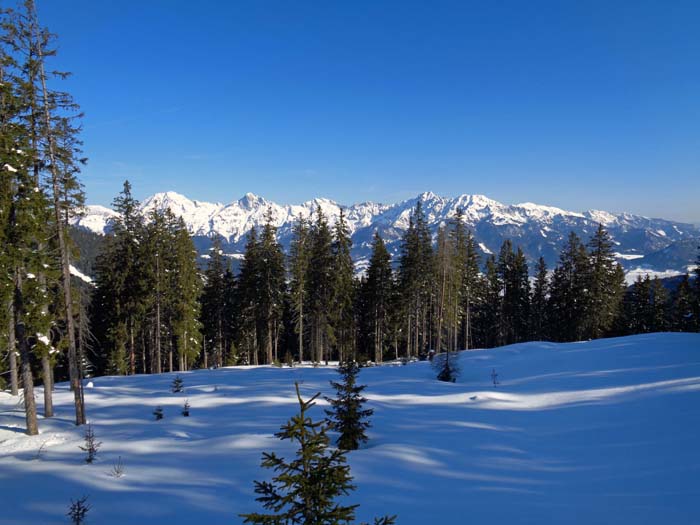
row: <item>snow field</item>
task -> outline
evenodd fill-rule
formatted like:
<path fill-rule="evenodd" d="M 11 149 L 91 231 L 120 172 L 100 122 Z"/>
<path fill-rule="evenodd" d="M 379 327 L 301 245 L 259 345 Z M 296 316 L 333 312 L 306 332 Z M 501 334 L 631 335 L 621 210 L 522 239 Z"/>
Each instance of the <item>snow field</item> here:
<path fill-rule="evenodd" d="M 700 495 L 700 334 L 652 334 L 571 344 L 529 343 L 495 349 L 464 352 L 460 355 L 461 376 L 456 384 L 439 383 L 428 362 L 363 369 L 359 375 L 374 413 L 368 446 L 348 455 L 357 488 L 347 500 L 360 504 L 358 519 L 389 513 L 398 515 L 398 524 L 623 524 L 699 524 L 697 502 Z M 333 368 L 238 367 L 182 373 L 186 392 L 172 395 L 170 385 L 175 375 L 94 378 L 86 393 L 88 417 L 102 446 L 96 464 L 84 464 L 83 431 L 72 425 L 71 397 L 66 384 L 56 385 L 55 418 L 40 421 L 41 435 L 27 438 L 23 433 L 23 416 L 14 397 L 0 393 L 0 524 L 63 524 L 70 500 L 89 494 L 91 524 L 242 524 L 238 513 L 261 509 L 254 500 L 253 482 L 272 475 L 259 467 L 261 452 L 274 450 L 287 457 L 295 448 L 272 436 L 297 409 L 293 381 L 300 381 L 305 397 L 319 391 L 331 395 L 329 380 L 338 376 Z M 120 456 L 125 467 L 125 477 L 115 478 L 109 473 Z M 152 411 L 162 405 L 166 418 L 155 422 Z M 191 404 L 191 418 L 179 414 L 186 399 Z M 496 369 L 500 385 L 492 386 L 491 370 Z M 311 410 L 316 418 L 323 418 L 323 405 Z"/>

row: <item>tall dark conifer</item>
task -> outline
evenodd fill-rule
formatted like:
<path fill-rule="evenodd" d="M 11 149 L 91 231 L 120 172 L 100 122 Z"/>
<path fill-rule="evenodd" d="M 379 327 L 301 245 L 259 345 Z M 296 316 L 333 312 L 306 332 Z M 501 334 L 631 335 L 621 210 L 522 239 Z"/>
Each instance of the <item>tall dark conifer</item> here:
<path fill-rule="evenodd" d="M 429 313 L 431 306 L 434 288 L 434 257 L 430 233 L 422 206 L 422 202 L 419 200 L 409 219 L 409 226 L 402 239 L 400 260 L 398 273 L 399 288 L 405 310 L 405 327 L 406 353 L 407 357 L 415 356 L 426 351 L 429 344 Z"/>
<path fill-rule="evenodd" d="M 270 207 L 266 215 L 266 222 L 261 233 L 260 240 L 256 248 L 257 266 L 258 267 L 256 288 L 257 292 L 257 313 L 258 323 L 261 329 L 261 335 L 264 348 L 265 362 L 269 364 L 278 359 L 278 344 L 282 320 L 284 298 L 286 291 L 284 256 L 280 245 L 276 237 L 277 230 L 273 223 L 272 209 Z"/>
<path fill-rule="evenodd" d="M 374 361 L 379 363 L 383 361 L 384 350 L 387 333 L 393 288 L 393 278 L 390 260 L 390 256 L 380 235 L 376 231 L 373 239 L 372 252 L 366 277 L 362 283 L 360 293 L 363 299 L 361 323 L 361 329 L 368 336 L 366 340 L 371 346 L 362 353 L 373 356 Z"/>
<path fill-rule="evenodd" d="M 693 296 L 688 274 L 685 273 L 676 289 L 673 293 L 671 299 L 670 313 L 671 321 L 671 329 L 675 331 L 688 332 L 696 331 L 696 325 L 694 317 Z"/>
<path fill-rule="evenodd" d="M 294 327 L 297 337 L 298 358 L 300 362 L 304 360 L 305 352 L 305 335 L 307 328 L 305 322 L 305 307 L 308 303 L 308 278 L 310 259 L 311 240 L 309 223 L 301 214 L 293 225 L 288 261 L 290 294 L 291 304 L 294 320 Z"/>
<path fill-rule="evenodd" d="M 354 282 L 354 267 L 350 252 L 352 245 L 349 231 L 343 210 L 341 209 L 339 218 L 333 229 L 333 293 L 332 306 L 334 314 L 332 320 L 337 359 L 341 362 L 347 360 L 353 352 L 353 347 L 355 324 L 353 308 L 355 287 Z"/>
<path fill-rule="evenodd" d="M 550 314 L 550 332 L 554 340 L 561 341 L 575 341 L 580 340 L 584 337 L 586 326 L 586 317 L 590 307 L 590 299 L 587 288 L 590 281 L 590 264 L 587 251 L 576 234 L 571 231 L 567 243 L 560 254 L 559 264 L 554 271 L 551 282 L 549 306 Z"/>
<path fill-rule="evenodd" d="M 331 312 L 328 307 L 332 303 L 334 283 L 332 237 L 326 218 L 319 207 L 316 213 L 316 219 L 311 230 L 310 264 L 307 269 L 308 273 L 307 277 L 309 306 L 307 310 L 310 330 L 310 343 L 312 359 L 317 362 L 330 359 L 329 352 L 335 341 Z"/>
<path fill-rule="evenodd" d="M 586 292 L 589 298 L 587 306 L 584 337 L 591 338 L 598 338 L 604 336 L 613 326 L 616 319 L 620 314 L 621 304 L 624 292 L 624 273 L 617 263 L 612 249 L 613 245 L 609 235 L 602 225 L 600 225 L 588 244 L 590 263 L 589 283 Z"/>
<path fill-rule="evenodd" d="M 224 336 L 226 320 L 225 314 L 226 310 L 226 302 L 224 277 L 228 265 L 224 258 L 220 242 L 217 237 L 209 251 L 208 265 L 204 273 L 204 281 L 201 298 L 201 319 L 205 350 L 208 354 L 203 361 L 219 366 L 223 366 L 225 357 Z"/>
<path fill-rule="evenodd" d="M 548 312 L 547 305 L 547 301 L 549 286 L 548 279 L 547 268 L 544 258 L 540 257 L 537 264 L 535 279 L 532 290 L 530 308 L 530 338 L 533 340 L 547 340 L 547 318 Z"/>

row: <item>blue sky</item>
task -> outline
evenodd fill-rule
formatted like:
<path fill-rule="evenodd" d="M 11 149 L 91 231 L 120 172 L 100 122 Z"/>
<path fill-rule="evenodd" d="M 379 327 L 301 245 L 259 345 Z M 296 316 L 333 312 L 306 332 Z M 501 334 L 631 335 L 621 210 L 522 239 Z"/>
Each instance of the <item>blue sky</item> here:
<path fill-rule="evenodd" d="M 694 1 L 454 1 L 322 1 L 38 0 L 41 21 L 59 36 L 59 57 L 53 67 L 73 71 L 74 77 L 63 83 L 86 112 L 83 137 L 90 162 L 83 175 L 89 203 L 109 204 L 126 177 L 132 181 L 138 197 L 173 189 L 195 199 L 229 202 L 250 191 L 285 204 L 324 195 L 344 203 L 368 200 L 394 202 L 427 190 L 447 196 L 477 192 L 507 203 L 530 201 L 576 210 L 597 208 L 700 222 L 700 2 Z"/>

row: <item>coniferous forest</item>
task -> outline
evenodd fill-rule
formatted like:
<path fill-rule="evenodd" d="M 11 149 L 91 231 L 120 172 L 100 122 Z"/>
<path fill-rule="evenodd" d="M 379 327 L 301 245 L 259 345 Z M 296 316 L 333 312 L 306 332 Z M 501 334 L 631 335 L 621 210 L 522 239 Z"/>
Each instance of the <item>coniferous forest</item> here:
<path fill-rule="evenodd" d="M 128 182 L 113 204 L 122 216 L 98 258 L 90 319 L 94 340 L 96 373 L 131 374 L 228 365 L 342 361 L 373 362 L 400 359 L 425 359 L 431 353 L 491 347 L 536 340 L 566 342 L 657 331 L 697 331 L 698 286 L 688 276 L 670 291 L 660 279 L 640 278 L 628 290 L 623 271 L 614 258 L 612 240 L 601 225 L 590 239 L 583 240 L 571 233 L 555 267 L 549 270 L 541 258 L 532 270 L 520 249 L 507 240 L 497 254 L 480 261 L 472 235 L 459 213 L 432 238 L 419 202 L 413 212 L 398 261 L 392 261 L 379 234 L 375 234 L 367 272 L 357 276 L 349 252 L 351 240 L 342 216 L 332 227 L 319 208 L 311 218 L 298 217 L 289 254 L 282 251 L 271 214 L 261 231 L 250 231 L 240 270 L 235 274 L 216 240 L 203 269 L 197 269 L 195 250 L 183 224 L 167 214 L 141 217 L 133 213 L 136 208 Z"/>

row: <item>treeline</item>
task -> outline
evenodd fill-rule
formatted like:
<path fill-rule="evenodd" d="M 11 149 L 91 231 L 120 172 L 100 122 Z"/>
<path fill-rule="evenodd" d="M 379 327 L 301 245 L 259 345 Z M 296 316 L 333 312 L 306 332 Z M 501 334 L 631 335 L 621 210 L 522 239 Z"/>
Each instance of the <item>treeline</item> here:
<path fill-rule="evenodd" d="M 474 238 L 460 212 L 432 238 L 420 201 L 413 210 L 395 266 L 380 235 L 375 232 L 369 266 L 361 278 L 356 276 L 350 254 L 350 234 L 343 213 L 332 228 L 320 208 L 309 218 L 297 217 L 289 251 L 286 255 L 278 241 L 271 209 L 263 229 L 250 231 L 238 274 L 234 274 L 217 241 L 207 255 L 208 263 L 201 276 L 197 274 L 194 249 L 182 223 L 167 215 L 154 214 L 145 221 L 138 216 L 128 183 L 114 204 L 121 216 L 97 265 L 97 288 L 93 305 L 93 326 L 100 342 L 98 372 L 129 373 L 230 365 L 355 359 L 359 361 L 425 357 L 428 353 L 501 345 L 534 340 L 571 341 L 660 330 L 699 330 L 700 286 L 686 277 L 676 291 L 667 292 L 659 280 L 641 279 L 627 292 L 622 268 L 616 261 L 610 236 L 601 225 L 585 243 L 572 232 L 561 252 L 557 266 L 550 271 L 541 257 L 532 273 L 522 250 L 506 240 L 498 253 L 481 261 Z"/>
<path fill-rule="evenodd" d="M 75 401 L 75 422 L 79 425 L 86 422 L 81 385 L 81 363 L 88 333 L 83 298 L 71 281 L 71 261 L 75 254 L 67 232 L 69 221 L 83 203 L 83 193 L 77 177 L 84 162 L 79 138 L 80 112 L 70 95 L 52 88 L 56 81 L 68 74 L 50 70 L 46 61 L 55 55 L 52 35 L 39 24 L 33 0 L 26 0 L 15 10 L 0 9 L 0 241 L 2 248 L 0 255 L 0 338 L 3 350 L 0 365 L 0 386 L 9 385 L 11 395 L 19 395 L 21 386 L 28 434 L 38 434 L 37 408 L 33 388 L 36 378 L 44 385 L 43 413 L 46 418 L 53 415 L 52 393 L 54 380 L 70 379 Z"/>

